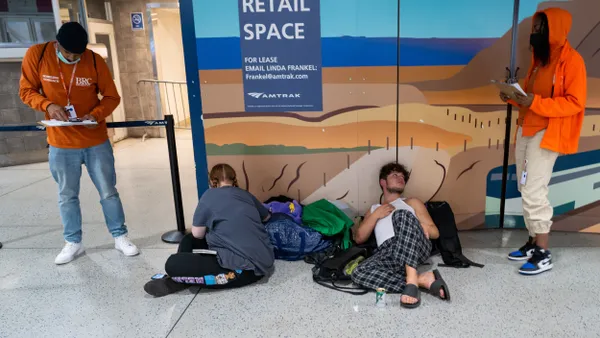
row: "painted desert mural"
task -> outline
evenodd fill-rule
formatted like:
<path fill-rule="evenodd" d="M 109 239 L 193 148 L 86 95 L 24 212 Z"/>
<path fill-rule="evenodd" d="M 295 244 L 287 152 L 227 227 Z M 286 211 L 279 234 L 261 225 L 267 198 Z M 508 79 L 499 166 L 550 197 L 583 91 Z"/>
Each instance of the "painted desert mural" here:
<path fill-rule="evenodd" d="M 206 140 L 209 166 L 222 162 L 230 163 L 238 173 L 240 185 L 262 200 L 281 193 L 307 204 L 322 198 L 344 201 L 359 215 L 379 199 L 378 170 L 385 163 L 397 160 L 410 168 L 412 174 L 405 193 L 425 200 L 446 200 L 452 205 L 460 230 L 499 227 L 500 194 L 507 110 L 489 80 L 505 80 L 511 56 L 512 2 L 451 1 L 381 0 L 376 2 L 333 0 L 321 1 L 323 110 L 318 112 L 247 113 L 244 104 L 237 0 L 206 1 L 196 0 L 194 6 L 196 21 L 215 21 L 210 17 L 219 16 L 219 25 L 196 25 L 196 32 Z M 525 75 L 531 59 L 528 47 L 531 17 L 537 9 L 556 6 L 568 9 L 574 17 L 570 40 L 586 60 L 588 74 L 588 105 L 578 154 L 558 157 L 549 195 L 555 209 L 555 230 L 600 232 L 600 2 L 593 0 L 545 1 L 521 1 L 516 54 L 520 79 Z M 519 194 L 516 190 L 514 156 L 511 150 L 505 227 L 523 227 Z M 468 19 L 486 12 L 491 14 L 485 21 Z"/>

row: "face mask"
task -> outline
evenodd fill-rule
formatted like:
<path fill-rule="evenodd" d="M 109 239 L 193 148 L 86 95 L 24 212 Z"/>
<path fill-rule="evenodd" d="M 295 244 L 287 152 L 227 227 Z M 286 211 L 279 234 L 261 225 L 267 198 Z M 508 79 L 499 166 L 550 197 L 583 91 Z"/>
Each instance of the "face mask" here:
<path fill-rule="evenodd" d="M 73 61 L 69 61 L 69 60 L 65 58 L 59 50 L 57 50 L 56 53 L 58 57 L 60 60 L 61 61 L 66 64 L 71 65 L 78 63 L 80 60 L 81 59 L 77 59 Z"/>
<path fill-rule="evenodd" d="M 545 42 L 544 40 L 544 36 L 540 33 L 532 33 L 530 36 L 530 44 L 534 49 L 543 46 Z"/>

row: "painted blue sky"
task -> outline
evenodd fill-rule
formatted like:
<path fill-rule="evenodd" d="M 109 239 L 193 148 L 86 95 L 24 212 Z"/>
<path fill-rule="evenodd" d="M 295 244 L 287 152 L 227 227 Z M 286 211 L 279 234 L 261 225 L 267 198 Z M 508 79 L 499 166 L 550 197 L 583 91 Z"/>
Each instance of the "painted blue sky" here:
<path fill-rule="evenodd" d="M 502 36 L 509 28 L 512 22 L 513 0 L 495 0 L 491 1 L 475 0 L 401 0 L 401 37 L 412 38 L 493 38 Z M 321 28 L 323 37 L 354 36 L 379 37 L 395 37 L 397 29 L 396 17 L 397 9 L 397 0 L 321 0 Z M 192 0 L 194 5 L 196 32 L 197 38 L 216 37 L 239 37 L 238 0 Z M 521 20 L 533 14 L 541 0 L 521 0 L 520 15 Z M 306 0 L 308 4 L 312 0 Z"/>

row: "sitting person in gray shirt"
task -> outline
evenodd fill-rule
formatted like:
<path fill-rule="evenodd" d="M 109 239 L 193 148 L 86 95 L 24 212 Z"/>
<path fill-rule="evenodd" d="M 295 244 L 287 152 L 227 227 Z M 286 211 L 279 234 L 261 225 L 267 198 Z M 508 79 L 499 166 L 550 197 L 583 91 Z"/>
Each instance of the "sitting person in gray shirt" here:
<path fill-rule="evenodd" d="M 216 164 L 209 173 L 211 189 L 207 190 L 201 197 L 194 215 L 192 233 L 185 236 L 180 243 L 177 253 L 168 258 L 165 268 L 167 275 L 160 279 L 152 280 L 143 287 L 148 294 L 159 297 L 186 289 L 192 285 L 213 289 L 241 287 L 254 283 L 266 276 L 270 276 L 274 270 L 274 254 L 270 239 L 263 223 L 269 220 L 271 214 L 252 194 L 238 187 L 235 170 L 227 164 Z"/>

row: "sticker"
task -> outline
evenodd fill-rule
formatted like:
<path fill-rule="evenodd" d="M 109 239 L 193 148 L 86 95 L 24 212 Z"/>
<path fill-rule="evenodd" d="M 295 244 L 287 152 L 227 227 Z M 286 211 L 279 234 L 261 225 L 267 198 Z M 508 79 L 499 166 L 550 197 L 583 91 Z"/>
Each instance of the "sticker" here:
<path fill-rule="evenodd" d="M 211 275 L 206 275 L 205 277 L 204 275 L 205 284 L 208 285 L 216 285 L 216 281 L 215 276 Z"/>
<path fill-rule="evenodd" d="M 235 270 L 235 271 L 237 274 L 241 274 L 242 272 L 242 270 Z"/>
<path fill-rule="evenodd" d="M 159 273 L 154 275 L 150 278 L 154 280 L 155 280 L 164 278 L 165 276 L 165 274 Z"/>
<path fill-rule="evenodd" d="M 228 281 L 225 275 L 226 274 L 220 274 L 216 276 L 216 280 L 217 284 L 221 285 L 229 283 L 228 282 Z"/>
<path fill-rule="evenodd" d="M 236 278 L 236 274 L 233 272 L 229 272 L 226 276 L 227 279 L 230 280 L 234 280 Z"/>
<path fill-rule="evenodd" d="M 202 277 L 196 277 L 195 279 L 195 283 L 198 284 L 204 284 L 204 278 Z"/>

